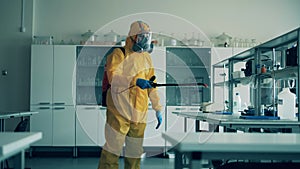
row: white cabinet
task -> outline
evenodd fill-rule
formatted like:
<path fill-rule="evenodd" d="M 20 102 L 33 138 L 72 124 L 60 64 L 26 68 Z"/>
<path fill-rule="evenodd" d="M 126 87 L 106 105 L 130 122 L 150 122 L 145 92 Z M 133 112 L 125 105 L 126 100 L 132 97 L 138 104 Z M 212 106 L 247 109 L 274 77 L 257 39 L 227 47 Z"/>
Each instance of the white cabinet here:
<path fill-rule="evenodd" d="M 74 71 L 76 59 L 75 51 L 75 46 L 70 46 L 66 45 L 62 46 L 54 45 L 32 45 L 31 64 L 31 95 L 30 102 L 32 111 L 37 111 L 40 113 L 31 117 L 30 124 L 30 131 L 39 131 L 43 132 L 43 139 L 35 144 L 35 146 L 75 146 L 75 111 L 73 99 L 75 91 L 74 82 Z"/>
<path fill-rule="evenodd" d="M 75 46 L 63 45 L 54 45 L 54 58 L 53 71 L 54 75 L 53 80 L 53 104 L 56 105 L 62 105 L 60 104 L 69 105 L 75 105 L 75 98 L 76 89 L 75 85 L 76 83 L 75 79 L 76 79 L 75 73 L 76 57 L 76 51 Z"/>
<path fill-rule="evenodd" d="M 165 121 L 166 119 L 164 115 L 164 113 L 162 110 L 163 118 L 163 122 L 159 128 L 157 129 L 155 129 L 157 125 L 156 113 L 155 112 L 152 108 L 149 108 L 148 113 L 147 124 L 144 135 L 144 142 L 143 146 L 146 147 L 162 147 L 165 145 L 165 141 L 162 137 L 162 134 L 165 130 Z"/>
<path fill-rule="evenodd" d="M 195 112 L 199 112 L 199 106 L 167 106 L 167 120 L 166 131 L 169 132 L 187 132 L 187 133 L 196 131 L 196 123 L 195 119 L 186 118 L 178 116 L 175 114 L 172 113 L 175 112 L 188 112 L 192 113 Z M 201 130 L 204 125 L 201 121 L 200 124 L 199 129 Z M 168 142 L 167 141 L 167 146 L 171 146 L 172 145 Z"/>
<path fill-rule="evenodd" d="M 52 96 L 53 74 L 53 46 L 51 45 L 32 45 L 31 52 L 31 88 L 30 93 L 31 91 L 30 104 L 33 105 L 48 105 L 52 104 Z"/>
<path fill-rule="evenodd" d="M 35 106 L 31 106 L 30 109 L 31 111 L 35 111 L 39 113 L 30 117 L 30 131 L 35 132 L 42 132 L 43 134 L 43 135 L 42 139 L 31 145 L 36 146 L 51 146 L 53 142 L 52 137 L 53 137 L 52 122 L 53 121 L 52 118 L 53 118 L 52 113 L 52 107 L 49 105 L 39 105 Z"/>
<path fill-rule="evenodd" d="M 53 113 L 52 111 L 53 119 L 53 146 L 75 146 L 75 107 L 73 106 L 55 106 L 57 107 L 53 107 Z"/>
<path fill-rule="evenodd" d="M 195 112 L 199 112 L 200 107 L 198 106 L 167 106 L 167 116 L 168 118 L 166 131 L 171 132 L 194 132 L 196 131 L 195 120 L 193 119 L 185 118 L 178 116 L 175 114 L 172 113 L 175 112 L 188 112 L 192 113 Z"/>
<path fill-rule="evenodd" d="M 186 130 L 186 118 L 178 116 L 175 114 L 172 113 L 175 112 L 184 112 L 188 111 L 188 107 L 186 106 L 167 106 L 167 112 L 166 114 L 167 118 L 166 124 L 167 122 L 166 128 L 166 132 L 185 132 Z M 171 143 L 166 141 L 166 146 L 169 147 L 171 146 Z"/>
<path fill-rule="evenodd" d="M 166 131 L 169 132 L 184 132 L 185 130 L 185 125 L 184 120 L 186 120 L 182 117 L 176 115 L 171 112 L 186 112 L 188 108 L 183 106 L 167 106 L 167 126 Z"/>
<path fill-rule="evenodd" d="M 76 111 L 76 146 L 103 146 L 105 142 L 104 132 L 106 119 L 106 108 L 97 106 L 77 106 Z"/>

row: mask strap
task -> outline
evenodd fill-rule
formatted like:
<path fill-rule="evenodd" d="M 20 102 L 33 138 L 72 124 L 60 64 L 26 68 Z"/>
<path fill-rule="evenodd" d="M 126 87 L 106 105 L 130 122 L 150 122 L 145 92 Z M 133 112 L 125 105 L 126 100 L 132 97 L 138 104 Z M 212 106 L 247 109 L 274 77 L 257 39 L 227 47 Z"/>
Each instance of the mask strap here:
<path fill-rule="evenodd" d="M 130 38 L 135 44 L 136 42 L 132 37 L 131 35 Z"/>

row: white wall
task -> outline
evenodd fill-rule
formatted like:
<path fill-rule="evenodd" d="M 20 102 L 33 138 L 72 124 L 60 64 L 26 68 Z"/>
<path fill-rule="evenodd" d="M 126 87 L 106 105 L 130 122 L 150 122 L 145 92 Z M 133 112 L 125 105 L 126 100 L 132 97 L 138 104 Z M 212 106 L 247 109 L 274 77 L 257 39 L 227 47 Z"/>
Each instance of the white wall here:
<path fill-rule="evenodd" d="M 28 110 L 29 106 L 30 74 L 30 48 L 32 33 L 32 22 L 33 0 L 26 0 L 25 11 L 25 23 L 26 32 L 20 32 L 21 20 L 21 12 L 22 0 L 0 0 L 0 19 L 1 23 L 0 30 L 0 94 L 0 111 L 9 111 Z M 7 70 L 8 72 L 7 76 L 2 76 L 2 70 Z"/>
<path fill-rule="evenodd" d="M 107 24 L 121 17 L 146 12 L 154 12 L 167 13 L 184 19 L 202 30 L 209 36 L 215 36 L 220 35 L 223 31 L 234 37 L 254 39 L 263 42 L 274 37 L 300 26 L 300 13 L 299 8 L 300 4 L 300 0 L 205 0 L 192 0 L 186 1 L 176 0 L 154 0 L 150 1 L 132 0 L 121 1 L 117 0 L 45 0 L 36 0 L 35 30 L 34 34 L 39 35 L 53 35 L 57 42 L 62 39 L 68 40 L 77 36 L 85 32 L 89 29 L 95 31 Z M 161 31 L 167 33 L 174 33 L 183 36 L 183 33 L 188 33 L 189 37 L 193 33 L 189 31 L 190 24 L 186 25 L 174 22 L 174 20 L 167 20 L 159 18 L 151 21 L 150 25 L 157 27 L 156 31 Z M 128 19 L 128 21 L 118 27 L 112 28 L 121 34 L 127 34 L 128 28 L 132 20 Z M 149 15 L 141 16 L 141 19 L 151 20 Z"/>

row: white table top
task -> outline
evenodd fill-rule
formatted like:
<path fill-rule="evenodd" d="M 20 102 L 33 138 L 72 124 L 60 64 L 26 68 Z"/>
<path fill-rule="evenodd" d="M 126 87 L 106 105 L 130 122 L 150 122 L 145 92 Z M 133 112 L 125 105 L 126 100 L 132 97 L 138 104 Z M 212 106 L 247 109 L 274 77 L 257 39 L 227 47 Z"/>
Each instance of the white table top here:
<path fill-rule="evenodd" d="M 204 120 L 211 121 L 222 124 L 266 124 L 287 125 L 285 124 L 294 125 L 300 125 L 300 122 L 299 122 L 296 117 L 294 120 L 287 119 L 273 120 L 264 120 L 244 119 L 240 119 L 239 117 L 231 115 L 223 115 L 210 113 L 194 112 L 171 112 L 177 115 L 181 116 L 198 120 Z"/>
<path fill-rule="evenodd" d="M 194 152 L 198 151 L 205 152 L 267 152 L 274 153 L 278 152 L 283 153 L 285 152 L 290 153 L 300 153 L 300 134 L 290 133 L 282 133 L 278 134 L 274 133 L 218 133 L 214 132 L 210 133 L 206 133 L 202 132 L 198 133 L 174 133 L 170 132 L 168 133 L 163 133 L 163 137 L 179 150 L 185 152 Z"/>
<path fill-rule="evenodd" d="M 22 112 L 0 112 L 0 119 L 4 119 L 18 117 L 30 116 L 34 114 L 36 114 L 39 112 L 29 111 L 26 111 Z"/>
<path fill-rule="evenodd" d="M 12 155 L 30 146 L 30 144 L 31 144 L 41 139 L 42 137 L 42 133 L 40 132 L 0 132 L 0 160 Z"/>

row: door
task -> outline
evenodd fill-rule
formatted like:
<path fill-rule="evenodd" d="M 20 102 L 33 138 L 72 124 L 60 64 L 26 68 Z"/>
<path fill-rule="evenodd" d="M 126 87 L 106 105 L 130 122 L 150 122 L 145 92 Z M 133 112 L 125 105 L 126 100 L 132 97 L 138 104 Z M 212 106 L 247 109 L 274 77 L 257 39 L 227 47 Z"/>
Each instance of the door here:
<path fill-rule="evenodd" d="M 99 119 L 98 134 L 99 132 L 98 139 L 98 144 L 99 146 L 103 146 L 104 145 L 106 140 L 105 139 L 105 132 L 106 116 L 106 108 L 104 107 L 99 107 L 98 109 Z"/>
<path fill-rule="evenodd" d="M 33 144 L 33 146 L 52 146 L 52 139 L 53 133 L 52 126 L 53 128 L 52 121 L 53 123 L 52 114 L 52 109 L 50 105 L 42 105 L 38 106 L 31 106 L 31 111 L 37 111 L 38 113 L 30 117 L 30 131 L 33 132 L 42 132 L 42 139 Z"/>
<path fill-rule="evenodd" d="M 99 134 L 98 130 L 99 122 L 99 114 L 97 110 L 96 106 L 77 106 L 76 111 L 76 146 L 97 146 Z"/>
<path fill-rule="evenodd" d="M 161 125 L 158 129 L 155 129 L 157 125 L 156 112 L 151 108 L 149 108 L 148 113 L 147 125 L 145 130 L 144 139 L 144 146 L 147 147 L 163 147 L 165 146 L 165 142 L 163 138 L 162 139 L 162 134 L 165 130 L 165 119 L 166 121 L 164 110 L 162 111 L 163 117 L 163 121 Z"/>
<path fill-rule="evenodd" d="M 169 132 L 185 132 L 185 130 L 184 117 L 177 116 L 176 114 L 173 114 L 173 112 L 186 112 L 188 108 L 183 106 L 167 106 L 167 126 L 166 131 Z"/>
<path fill-rule="evenodd" d="M 48 104 L 48 105 L 52 104 L 52 96 L 53 74 L 53 46 L 51 45 L 32 45 L 31 64 L 31 94 L 30 103 L 31 105 Z"/>
<path fill-rule="evenodd" d="M 61 45 L 62 46 L 55 45 L 54 48 L 54 66 L 53 73 L 54 71 L 53 90 L 53 103 L 56 104 L 71 105 L 75 105 L 75 88 L 76 90 L 75 83 L 75 70 L 76 54 L 76 50 L 75 46 Z"/>
<path fill-rule="evenodd" d="M 54 106 L 53 109 L 53 146 L 75 146 L 75 107 L 73 106 Z"/>

